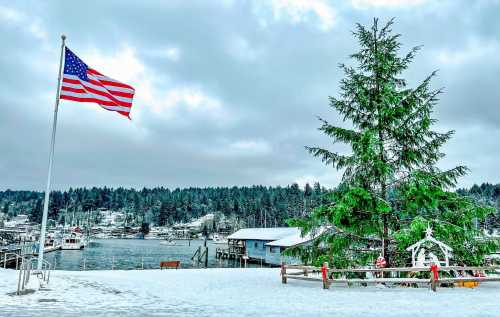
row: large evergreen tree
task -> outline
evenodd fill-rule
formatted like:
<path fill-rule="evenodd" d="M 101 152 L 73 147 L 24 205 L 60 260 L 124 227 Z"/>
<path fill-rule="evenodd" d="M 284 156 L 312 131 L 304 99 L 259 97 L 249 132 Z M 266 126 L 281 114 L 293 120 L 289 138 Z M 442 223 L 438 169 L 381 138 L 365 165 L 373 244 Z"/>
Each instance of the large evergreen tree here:
<path fill-rule="evenodd" d="M 341 186 L 329 197 L 331 202 L 316 209 L 310 217 L 291 222 L 304 228 L 304 232 L 314 231 L 320 227 L 329 229 L 311 247 L 301 253 L 311 260 L 328 260 L 338 266 L 362 264 L 372 261 L 379 255 L 384 256 L 389 264 L 403 264 L 408 257 L 403 248 L 423 237 L 425 226 L 432 225 L 437 237 L 449 243 L 455 250 L 456 260 L 468 263 L 478 263 L 483 255 L 492 249 L 493 244 L 476 238 L 480 233 L 474 230 L 472 219 L 482 219 L 492 210 L 477 205 L 468 199 L 448 191 L 467 170 L 463 165 L 444 171 L 437 168 L 436 164 L 444 155 L 440 150 L 441 146 L 452 137 L 453 131 L 443 133 L 433 130 L 432 126 L 436 121 L 431 115 L 441 90 L 433 90 L 429 84 L 436 73 L 432 73 L 413 89 L 400 75 L 408 68 L 419 48 L 415 47 L 405 55 L 400 55 L 400 35 L 392 32 L 392 20 L 380 28 L 376 18 L 371 29 L 358 24 L 354 34 L 361 48 L 357 53 L 351 55 L 357 66 L 340 65 L 346 77 L 340 81 L 340 98 L 330 97 L 330 106 L 339 113 L 346 125 L 342 126 L 333 125 L 322 118 L 320 130 L 337 142 L 345 143 L 351 148 L 350 153 L 344 154 L 317 147 L 306 147 L 310 152 L 327 164 L 343 171 Z"/>

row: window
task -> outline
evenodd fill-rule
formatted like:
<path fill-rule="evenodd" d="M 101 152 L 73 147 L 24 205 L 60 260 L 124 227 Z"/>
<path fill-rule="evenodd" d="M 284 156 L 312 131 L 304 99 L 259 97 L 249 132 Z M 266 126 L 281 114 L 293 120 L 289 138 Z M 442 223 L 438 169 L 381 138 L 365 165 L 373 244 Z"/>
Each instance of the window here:
<path fill-rule="evenodd" d="M 255 242 L 254 244 L 254 248 L 257 249 L 258 247 L 258 242 Z"/>
<path fill-rule="evenodd" d="M 277 252 L 279 249 L 279 247 L 272 247 L 271 245 L 270 249 L 270 253 L 277 253 Z"/>

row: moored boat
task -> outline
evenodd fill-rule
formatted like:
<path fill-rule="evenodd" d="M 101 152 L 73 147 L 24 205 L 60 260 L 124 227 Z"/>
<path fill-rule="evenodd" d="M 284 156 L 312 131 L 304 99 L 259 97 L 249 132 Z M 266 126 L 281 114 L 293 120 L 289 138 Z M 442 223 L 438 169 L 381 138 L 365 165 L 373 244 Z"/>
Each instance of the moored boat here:
<path fill-rule="evenodd" d="M 78 230 L 74 230 L 68 234 L 64 234 L 62 239 L 61 248 L 63 250 L 79 250 L 84 248 L 85 247 L 84 238 L 80 231 Z"/>
<path fill-rule="evenodd" d="M 212 238 L 214 244 L 228 244 L 228 241 L 226 237 L 216 234 L 214 234 Z"/>

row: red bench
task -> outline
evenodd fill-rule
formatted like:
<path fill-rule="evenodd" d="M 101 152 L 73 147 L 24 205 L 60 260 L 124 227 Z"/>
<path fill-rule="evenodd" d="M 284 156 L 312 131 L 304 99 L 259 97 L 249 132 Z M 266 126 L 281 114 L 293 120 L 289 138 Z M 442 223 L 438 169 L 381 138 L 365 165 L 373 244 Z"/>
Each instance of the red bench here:
<path fill-rule="evenodd" d="M 180 261 L 161 261 L 160 264 L 160 269 L 166 268 L 166 269 L 170 268 L 174 268 L 176 269 L 180 268 Z"/>

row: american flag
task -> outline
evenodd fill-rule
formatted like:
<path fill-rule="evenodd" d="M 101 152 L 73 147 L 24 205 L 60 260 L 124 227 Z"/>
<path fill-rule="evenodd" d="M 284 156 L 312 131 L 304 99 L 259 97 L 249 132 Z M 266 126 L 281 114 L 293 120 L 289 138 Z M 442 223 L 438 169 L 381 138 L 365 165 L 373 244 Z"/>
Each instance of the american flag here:
<path fill-rule="evenodd" d="M 130 112 L 135 91 L 132 87 L 126 84 L 119 82 L 104 75 L 91 68 L 78 57 L 69 49 L 65 47 L 65 58 L 63 76 L 60 95 L 60 99 L 70 100 L 80 102 L 93 102 L 98 104 L 103 108 L 110 111 L 115 111 L 129 118 L 130 120 Z"/>

